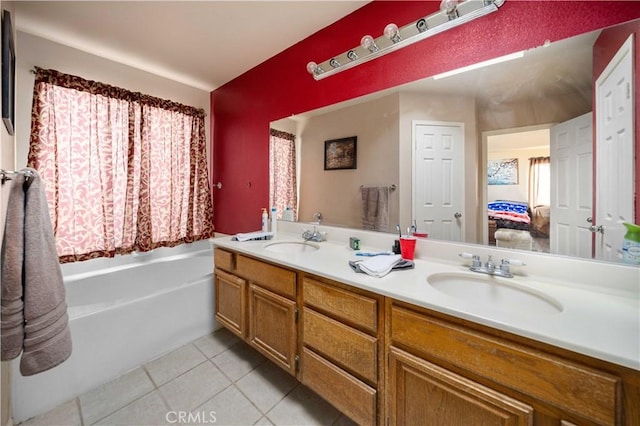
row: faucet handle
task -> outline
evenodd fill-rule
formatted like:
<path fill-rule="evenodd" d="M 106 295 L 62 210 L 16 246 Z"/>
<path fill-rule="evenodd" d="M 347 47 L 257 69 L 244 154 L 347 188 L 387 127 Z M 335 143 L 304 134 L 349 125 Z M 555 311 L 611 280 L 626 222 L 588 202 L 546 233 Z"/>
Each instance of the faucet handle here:
<path fill-rule="evenodd" d="M 479 255 L 477 255 L 465 252 L 461 252 L 463 253 L 459 253 L 459 256 L 466 259 L 471 259 L 473 260 L 472 267 L 480 267 L 481 263 Z"/>
<path fill-rule="evenodd" d="M 525 262 L 517 259 L 502 259 L 501 261 L 500 270 L 506 273 L 510 273 L 510 267 L 511 265 L 516 266 L 525 266 L 526 264 Z"/>

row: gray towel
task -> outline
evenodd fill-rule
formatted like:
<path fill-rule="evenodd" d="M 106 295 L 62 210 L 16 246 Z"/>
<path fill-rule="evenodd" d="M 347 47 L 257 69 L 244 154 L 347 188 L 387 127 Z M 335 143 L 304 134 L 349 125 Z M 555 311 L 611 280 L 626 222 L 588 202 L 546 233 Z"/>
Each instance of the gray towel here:
<path fill-rule="evenodd" d="M 1 318 L 2 326 L 2 360 L 8 360 L 16 357 L 23 351 L 20 364 L 21 375 L 27 376 L 51 369 L 64 361 L 70 356 L 72 348 L 68 320 L 64 286 L 45 194 L 40 178 L 33 169 L 24 169 L 33 171 L 34 175 L 28 188 L 24 189 L 24 178 L 20 173 L 13 180 L 10 194 L 3 242 Z"/>
<path fill-rule="evenodd" d="M 389 232 L 389 186 L 381 186 L 379 187 L 361 187 L 362 203 L 362 223 L 363 229 L 369 230 Z"/>

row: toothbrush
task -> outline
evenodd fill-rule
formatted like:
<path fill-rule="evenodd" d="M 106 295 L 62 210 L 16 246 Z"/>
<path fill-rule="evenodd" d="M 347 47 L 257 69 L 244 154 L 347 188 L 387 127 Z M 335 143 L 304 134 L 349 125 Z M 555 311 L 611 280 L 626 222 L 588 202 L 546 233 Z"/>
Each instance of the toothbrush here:
<path fill-rule="evenodd" d="M 385 251 L 383 252 L 372 253 L 370 252 L 358 252 L 354 255 L 358 256 L 371 257 L 383 255 L 392 255 L 393 253 L 389 251 Z"/>
<path fill-rule="evenodd" d="M 402 238 L 400 225 L 398 224 L 396 225 L 397 229 L 397 230 L 399 234 L 399 238 Z"/>

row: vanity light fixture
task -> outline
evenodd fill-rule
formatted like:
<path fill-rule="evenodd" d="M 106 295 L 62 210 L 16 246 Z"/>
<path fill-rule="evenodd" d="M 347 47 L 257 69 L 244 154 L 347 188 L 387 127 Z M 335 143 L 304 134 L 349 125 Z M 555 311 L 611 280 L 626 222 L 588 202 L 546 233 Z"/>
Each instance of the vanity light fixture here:
<path fill-rule="evenodd" d="M 316 81 L 325 78 L 409 45 L 471 21 L 496 11 L 507 0 L 444 0 L 441 4 L 441 10 L 411 23 L 400 28 L 393 24 L 388 24 L 380 37 L 375 38 L 369 35 L 362 37 L 360 46 L 351 49 L 319 64 L 312 62 L 307 63 L 307 70 Z"/>
<path fill-rule="evenodd" d="M 444 78 L 463 73 L 469 71 L 478 69 L 492 65 L 516 59 L 524 57 L 524 51 L 520 51 L 514 53 L 502 56 L 497 58 L 493 58 L 486 61 L 481 62 L 472 64 L 467 66 L 435 75 L 432 78 L 436 80 Z"/>

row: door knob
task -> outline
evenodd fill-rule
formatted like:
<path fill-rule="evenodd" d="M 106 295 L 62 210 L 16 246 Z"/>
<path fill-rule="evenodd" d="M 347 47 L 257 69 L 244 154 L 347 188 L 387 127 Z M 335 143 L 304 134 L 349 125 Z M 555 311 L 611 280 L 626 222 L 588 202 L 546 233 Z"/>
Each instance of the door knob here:
<path fill-rule="evenodd" d="M 458 212 L 457 211 L 454 215 L 455 218 L 458 219 L 462 217 L 462 214 Z"/>
<path fill-rule="evenodd" d="M 592 225 L 588 228 L 590 232 L 594 233 L 598 232 L 604 234 L 604 229 L 602 225 L 594 226 L 596 225 Z"/>
<path fill-rule="evenodd" d="M 217 183 L 213 185 L 218 189 L 222 189 L 222 184 L 221 182 L 217 182 Z"/>

